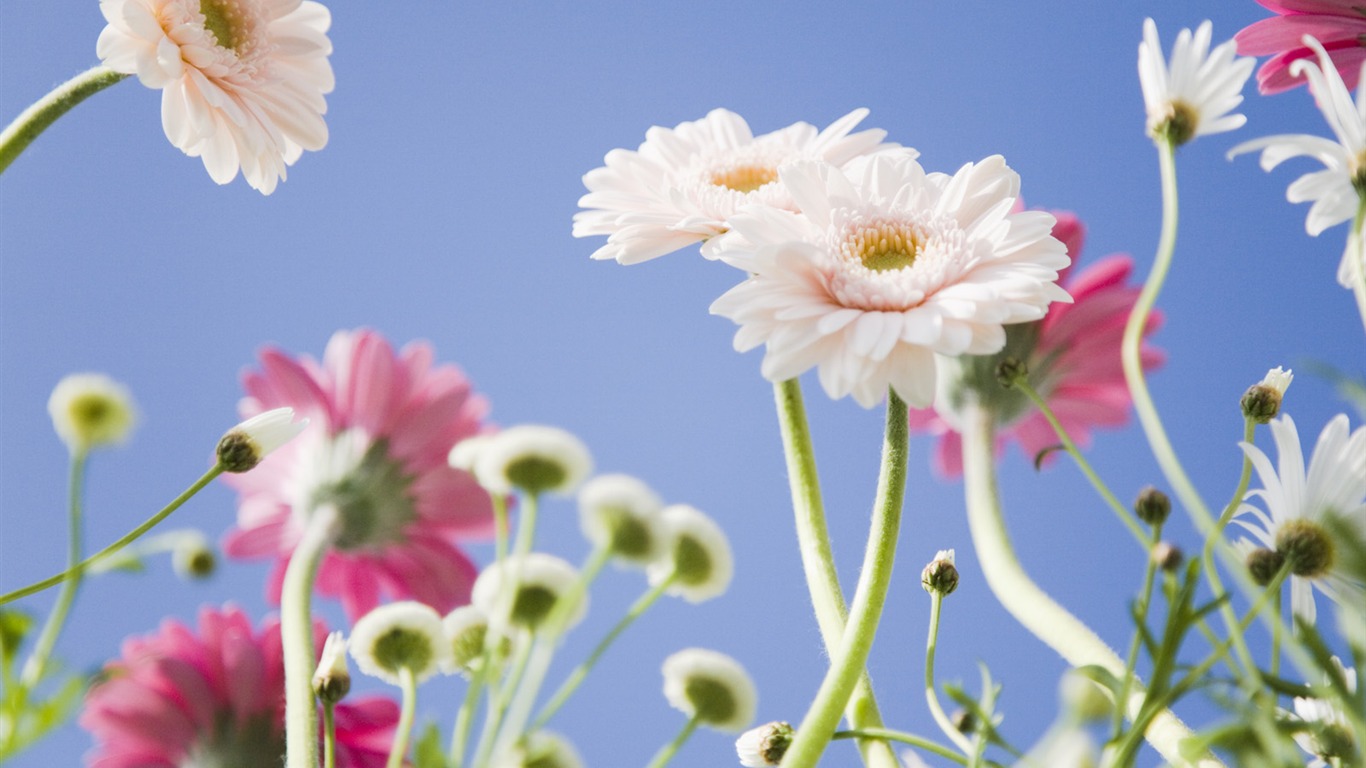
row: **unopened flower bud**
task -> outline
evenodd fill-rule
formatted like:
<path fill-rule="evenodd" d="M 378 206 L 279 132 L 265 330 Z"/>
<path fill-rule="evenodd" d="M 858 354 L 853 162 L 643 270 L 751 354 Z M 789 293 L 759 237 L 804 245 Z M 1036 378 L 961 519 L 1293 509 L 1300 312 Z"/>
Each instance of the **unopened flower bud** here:
<path fill-rule="evenodd" d="M 1250 387 L 1241 398 L 1240 404 L 1245 417 L 1259 424 L 1266 424 L 1278 414 L 1284 393 L 1293 379 L 1293 372 L 1278 367 L 1269 371 L 1261 382 Z"/>
<path fill-rule="evenodd" d="M 955 729 L 964 734 L 971 734 L 975 732 L 977 727 L 977 721 L 975 715 L 971 712 L 965 709 L 958 709 L 953 712 L 950 717 L 951 722 Z"/>
<path fill-rule="evenodd" d="M 350 690 L 351 680 L 346 659 L 346 641 L 340 631 L 333 631 L 327 636 L 318 666 L 312 679 L 312 687 L 319 700 L 325 704 L 335 704 L 344 698 Z"/>
<path fill-rule="evenodd" d="M 938 551 L 933 560 L 922 570 L 922 587 L 929 593 L 944 596 L 951 594 L 957 588 L 959 576 L 955 563 L 955 553 L 953 549 Z"/>
<path fill-rule="evenodd" d="M 298 435 L 308 425 L 308 419 L 294 422 L 294 409 L 285 407 L 270 410 L 250 418 L 225 433 L 218 443 L 216 452 L 218 461 L 227 472 L 238 473 L 249 471 L 260 463 L 266 456 Z"/>
<path fill-rule="evenodd" d="M 1265 587 L 1271 582 L 1284 565 L 1284 557 L 1280 552 L 1265 548 L 1256 548 L 1247 554 L 1246 563 L 1249 573 L 1256 584 Z"/>
<path fill-rule="evenodd" d="M 1167 495 L 1153 486 L 1147 486 L 1141 490 L 1134 503 L 1134 509 L 1137 516 L 1142 522 L 1151 526 L 1158 526 L 1165 522 L 1171 511 L 1171 502 Z"/>
<path fill-rule="evenodd" d="M 1161 541 L 1153 546 L 1150 555 L 1154 564 L 1164 571 L 1170 573 L 1176 571 L 1184 561 L 1184 554 L 1180 548 L 1167 541 Z"/>
<path fill-rule="evenodd" d="M 1007 389 L 1014 387 L 1017 382 L 1025 378 L 1028 374 L 1028 369 L 1026 363 L 1017 357 L 1007 356 L 998 364 L 995 372 L 998 382 Z"/>
<path fill-rule="evenodd" d="M 198 530 L 187 531 L 175 541 L 171 555 L 172 566 L 176 574 L 185 580 L 199 580 L 207 578 L 216 571 L 217 559 L 214 549 L 206 537 Z"/>
<path fill-rule="evenodd" d="M 749 768 L 762 768 L 768 766 L 778 766 L 793 740 L 795 732 L 790 723 L 783 721 L 773 721 L 744 732 L 736 741 L 736 749 L 742 766 Z"/>

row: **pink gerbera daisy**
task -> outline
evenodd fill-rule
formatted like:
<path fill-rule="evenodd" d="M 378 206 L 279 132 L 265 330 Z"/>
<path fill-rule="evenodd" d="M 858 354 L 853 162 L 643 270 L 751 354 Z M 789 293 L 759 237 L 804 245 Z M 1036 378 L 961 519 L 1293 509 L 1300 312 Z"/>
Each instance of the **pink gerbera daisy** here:
<path fill-rule="evenodd" d="M 106 665 L 103 679 L 90 690 L 79 723 L 93 734 L 97 744 L 85 759 L 91 768 L 191 768 L 195 766 L 250 767 L 280 765 L 285 751 L 283 671 L 279 620 L 269 619 L 260 631 L 254 631 L 250 621 L 239 609 L 230 606 L 220 610 L 207 607 L 200 611 L 198 632 L 174 619 L 167 619 L 156 634 L 126 639 L 121 658 Z M 384 766 L 399 715 L 397 703 L 381 697 L 360 697 L 336 705 L 337 766 L 377 768 Z M 326 628 L 315 621 L 316 653 L 320 653 Z"/>
<path fill-rule="evenodd" d="M 477 569 L 455 544 L 461 538 L 486 537 L 492 530 L 491 499 L 468 472 L 452 468 L 446 458 L 454 443 L 481 432 L 488 405 L 459 370 L 451 365 L 433 366 L 433 350 L 425 343 L 412 343 L 397 354 L 383 337 L 370 330 L 335 333 L 320 364 L 307 356 L 297 360 L 273 347 L 261 352 L 261 368 L 244 375 L 245 397 L 238 408 L 244 416 L 287 405 L 311 420 L 307 429 L 248 473 L 227 478 L 241 495 L 237 522 L 223 545 L 229 556 L 278 558 L 267 592 L 278 601 L 286 565 L 312 511 L 325 503 L 336 508 L 339 521 L 315 582 L 320 593 L 339 598 L 352 620 L 378 605 L 381 590 L 395 599 L 416 599 L 444 612 L 467 602 Z"/>
<path fill-rule="evenodd" d="M 1130 400 L 1122 369 L 1120 349 L 1124 326 L 1141 289 L 1125 284 L 1134 266 L 1127 256 L 1111 255 L 1076 273 L 1070 268 L 1060 277 L 1062 287 L 1073 297 L 1073 304 L 1054 303 L 1041 321 L 1006 327 L 1007 344 L 999 354 L 977 358 L 964 358 L 959 365 L 942 364 L 941 382 L 933 408 L 910 411 L 911 430 L 940 436 L 935 455 L 935 467 L 943 476 L 960 476 L 962 454 L 956 407 L 965 388 L 972 387 L 991 403 L 998 417 L 997 449 L 999 453 L 1011 439 L 1018 442 L 1030 457 L 1060 442 L 1048 421 L 1018 390 L 1005 390 L 994 377 L 997 364 L 1007 355 L 1026 361 L 1031 386 L 1045 398 L 1071 438 L 1081 445 L 1088 444 L 1093 427 L 1122 425 L 1127 420 Z M 1057 219 L 1052 235 L 1064 243 L 1075 264 L 1084 238 L 1084 227 L 1075 215 L 1065 212 L 1052 212 Z M 1162 364 L 1163 352 L 1145 344 L 1141 353 L 1145 370 Z M 1154 311 L 1145 329 L 1145 336 L 1156 330 L 1162 317 Z"/>
<path fill-rule="evenodd" d="M 1271 55 L 1257 73 L 1259 89 L 1268 94 L 1285 91 L 1305 83 L 1305 79 L 1289 69 L 1295 60 L 1315 58 L 1315 51 L 1302 41 L 1307 34 L 1321 42 L 1349 90 L 1355 88 L 1360 77 L 1362 65 L 1366 62 L 1366 20 L 1360 0 L 1256 0 L 1261 5 L 1278 15 L 1253 23 L 1235 36 L 1239 54 L 1254 56 Z"/>

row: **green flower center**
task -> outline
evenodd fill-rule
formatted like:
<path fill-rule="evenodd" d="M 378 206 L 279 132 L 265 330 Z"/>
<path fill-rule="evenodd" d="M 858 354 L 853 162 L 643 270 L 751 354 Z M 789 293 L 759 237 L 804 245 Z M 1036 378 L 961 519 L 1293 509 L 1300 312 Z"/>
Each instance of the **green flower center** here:
<path fill-rule="evenodd" d="M 213 733 L 191 747 L 179 763 L 180 768 L 257 768 L 264 766 L 282 764 L 286 748 L 283 730 L 269 716 L 259 715 L 240 722 L 230 715 L 222 714 L 216 718 Z"/>
<path fill-rule="evenodd" d="M 627 510 L 609 507 L 598 511 L 610 533 L 609 549 L 616 555 L 631 560 L 649 560 L 657 548 L 652 529 L 646 523 Z"/>
<path fill-rule="evenodd" d="M 246 38 L 243 21 L 243 14 L 236 0 L 200 0 L 200 11 L 205 17 L 204 27 L 212 34 L 219 46 L 229 50 L 237 51 Z"/>
<path fill-rule="evenodd" d="M 558 462 L 542 456 L 529 456 L 516 460 L 508 465 L 505 472 L 507 478 L 512 484 L 528 493 L 535 495 L 561 487 L 568 475 L 565 467 Z"/>
<path fill-rule="evenodd" d="M 1165 113 L 1158 119 L 1154 120 L 1150 126 L 1150 132 L 1155 137 L 1164 138 L 1174 146 L 1180 146 L 1191 140 L 1194 136 L 1199 124 L 1199 112 L 1192 106 L 1182 101 L 1177 100 L 1169 103 Z"/>
<path fill-rule="evenodd" d="M 707 548 L 699 540 L 687 535 L 680 535 L 674 545 L 674 554 L 675 578 L 682 583 L 693 586 L 703 584 L 711 578 L 713 570 L 713 561 Z"/>
<path fill-rule="evenodd" d="M 729 722 L 734 716 L 738 706 L 730 686 L 721 681 L 701 675 L 695 675 L 686 681 L 684 690 L 686 699 L 693 705 L 696 718 L 703 723 L 723 724 Z"/>
<path fill-rule="evenodd" d="M 403 538 L 403 530 L 417 515 L 408 491 L 413 478 L 405 473 L 400 464 L 389 457 L 386 440 L 377 440 L 367 448 L 358 464 L 341 478 L 315 489 L 312 502 L 313 508 L 330 504 L 336 508 L 338 515 L 337 530 L 333 544 L 340 550 L 354 550 L 385 545 Z"/>
<path fill-rule="evenodd" d="M 1282 524 L 1277 533 L 1275 541 L 1276 549 L 1290 565 L 1290 571 L 1293 575 L 1306 578 L 1316 578 L 1327 574 L 1332 568 L 1335 558 L 1335 545 L 1328 533 L 1316 523 L 1303 519 L 1295 519 Z"/>
<path fill-rule="evenodd" d="M 400 627 L 394 627 L 375 640 L 373 655 L 377 664 L 388 672 L 396 674 L 405 667 L 415 672 L 425 669 L 432 663 L 434 652 L 430 638 L 425 634 Z"/>
<path fill-rule="evenodd" d="M 511 611 L 511 618 L 514 623 L 532 628 L 538 627 L 549 615 L 557 602 L 558 594 L 544 585 L 532 584 L 525 584 L 519 586 Z"/>

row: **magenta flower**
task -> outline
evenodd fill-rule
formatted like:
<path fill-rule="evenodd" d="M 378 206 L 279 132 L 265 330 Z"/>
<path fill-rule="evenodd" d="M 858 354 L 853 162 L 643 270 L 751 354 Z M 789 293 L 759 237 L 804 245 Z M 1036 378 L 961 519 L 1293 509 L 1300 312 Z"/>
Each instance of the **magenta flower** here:
<path fill-rule="evenodd" d="M 384 337 L 370 330 L 338 331 L 329 342 L 321 364 L 307 356 L 297 360 L 273 347 L 261 352 L 261 368 L 244 374 L 245 397 L 238 406 L 244 417 L 286 405 L 311 421 L 306 430 L 247 473 L 226 478 L 240 492 L 237 525 L 225 536 L 224 551 L 234 558 L 277 557 L 267 596 L 278 602 L 284 571 L 309 514 L 323 504 L 335 506 L 339 517 L 332 544 L 322 562 L 315 587 L 322 594 L 339 598 L 352 621 L 379 604 L 381 591 L 396 599 L 415 599 L 443 612 L 468 602 L 477 568 L 456 545 L 462 539 L 488 537 L 493 524 L 490 498 L 469 473 L 449 467 L 447 456 L 454 443 L 481 432 L 488 405 L 459 370 L 451 365 L 433 366 L 433 350 L 425 343 L 411 343 L 396 355 Z"/>
<path fill-rule="evenodd" d="M 961 443 L 956 412 L 965 388 L 974 388 L 998 415 L 997 453 L 1002 452 L 1009 441 L 1017 441 L 1029 457 L 1060 443 L 1050 424 L 1020 391 L 1004 389 L 995 378 L 996 365 L 1007 355 L 1026 361 L 1031 386 L 1043 396 L 1065 429 L 1079 445 L 1088 445 L 1092 428 L 1119 426 L 1127 422 L 1130 398 L 1123 374 L 1120 349 L 1124 326 L 1141 289 L 1125 284 L 1133 268 L 1130 257 L 1113 254 L 1078 272 L 1070 268 L 1060 276 L 1060 284 L 1074 298 L 1072 304 L 1054 303 L 1041 321 L 1007 327 L 1007 344 L 997 355 L 961 358 L 959 365 L 945 365 L 934 407 L 910 412 L 910 429 L 940 437 L 933 460 L 938 473 L 949 478 L 962 475 Z M 1057 211 L 1053 236 L 1064 243 L 1075 265 L 1084 239 L 1084 228 L 1075 215 Z M 1161 351 L 1145 344 L 1141 353 L 1144 370 L 1158 367 L 1165 357 Z M 1146 337 L 1160 326 L 1161 315 L 1154 311 L 1144 332 Z"/>
<path fill-rule="evenodd" d="M 1360 0 L 1256 0 L 1259 4 L 1278 15 L 1251 24 L 1235 36 L 1239 54 L 1253 56 L 1272 56 L 1258 71 L 1257 76 L 1260 92 L 1271 95 L 1306 83 L 1305 79 L 1289 72 L 1290 63 L 1299 59 L 1313 59 L 1317 54 L 1302 41 L 1306 34 L 1321 41 L 1349 90 L 1356 88 L 1366 56 L 1366 15 L 1362 14 Z"/>
<path fill-rule="evenodd" d="M 278 619 L 269 619 L 258 633 L 241 610 L 229 605 L 221 610 L 205 606 L 200 612 L 198 632 L 174 619 L 164 620 L 158 633 L 124 640 L 121 658 L 106 664 L 103 679 L 89 691 L 79 723 L 95 737 L 96 745 L 85 759 L 90 768 L 185 768 L 189 766 L 280 766 L 285 750 L 283 667 Z M 385 763 L 399 714 L 397 703 L 381 697 L 354 697 L 335 706 L 337 765 L 352 768 L 381 768 Z M 318 654 L 327 632 L 320 621 L 314 623 Z"/>

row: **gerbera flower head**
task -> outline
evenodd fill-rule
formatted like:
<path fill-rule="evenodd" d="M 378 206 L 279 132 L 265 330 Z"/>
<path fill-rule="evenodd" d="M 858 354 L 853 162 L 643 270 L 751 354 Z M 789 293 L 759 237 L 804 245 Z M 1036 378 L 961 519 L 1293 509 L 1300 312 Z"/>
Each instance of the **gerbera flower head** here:
<path fill-rule="evenodd" d="M 1193 34 L 1188 28 L 1178 33 L 1169 61 L 1163 56 L 1155 23 L 1149 17 L 1144 24 L 1144 38 L 1139 47 L 1139 75 L 1147 113 L 1148 134 L 1179 146 L 1198 136 L 1229 131 L 1242 126 L 1247 120 L 1242 114 L 1228 114 L 1242 102 L 1241 92 L 1256 63 L 1252 58 L 1237 58 L 1234 41 L 1228 41 L 1210 50 L 1212 23 L 1204 21 Z"/>
<path fill-rule="evenodd" d="M 682 123 L 672 129 L 655 127 L 646 132 L 646 141 L 635 151 L 616 149 L 606 155 L 605 165 L 586 174 L 583 181 L 589 192 L 578 201 L 583 210 L 575 215 L 573 233 L 577 237 L 608 235 L 608 243 L 591 254 L 593 259 L 614 259 L 623 264 L 637 264 L 726 233 L 729 218 L 747 204 L 759 203 L 792 210 L 793 201 L 778 179 L 779 166 L 794 160 L 821 160 L 841 166 L 854 158 L 896 145 L 881 143 L 887 132 L 875 129 L 851 133 L 869 110 L 856 109 L 821 131 L 803 121 L 756 138 L 743 118 L 728 110 L 716 109 L 700 120 Z"/>
<path fill-rule="evenodd" d="M 1248 443 L 1239 444 L 1257 472 L 1262 487 L 1250 491 L 1238 511 L 1238 522 L 1251 533 L 1258 544 L 1279 554 L 1292 573 L 1292 613 L 1312 624 L 1316 616 L 1313 588 L 1338 602 L 1344 594 L 1362 596 L 1362 587 L 1344 568 L 1332 521 L 1362 536 L 1366 534 L 1366 427 L 1350 430 L 1347 416 L 1340 414 L 1329 422 L 1322 431 L 1306 469 L 1297 429 L 1288 414 L 1269 422 L 1279 459 L 1276 465 L 1257 447 Z M 1259 499 L 1265 510 L 1252 503 Z"/>
<path fill-rule="evenodd" d="M 274 557 L 277 565 L 268 585 L 269 596 L 278 601 L 284 569 L 311 513 L 322 505 L 335 506 L 338 520 L 329 550 L 321 563 L 316 587 L 321 594 L 339 598 L 353 620 L 377 605 L 382 592 L 396 599 L 415 599 L 443 612 L 466 602 L 478 569 L 456 545 L 461 539 L 488 537 L 493 525 L 490 498 L 469 473 L 449 466 L 446 455 L 457 441 L 480 432 L 489 406 L 454 365 L 434 365 L 430 345 L 414 342 L 396 353 L 384 338 L 371 330 L 341 331 L 332 337 L 321 362 L 305 357 L 296 359 L 273 347 L 261 352 L 260 367 L 243 376 L 247 395 L 238 407 L 245 416 L 288 405 L 311 421 L 302 434 L 267 457 L 251 472 L 226 478 L 239 492 L 238 524 L 227 534 L 223 550 L 236 558 Z"/>
<path fill-rule="evenodd" d="M 95 746 L 87 756 L 87 764 L 109 768 L 144 768 L 148 766 L 281 765 L 285 750 L 283 660 L 278 619 L 268 619 L 258 631 L 240 609 L 231 606 L 221 609 L 205 608 L 200 611 L 197 629 L 168 618 L 154 634 L 124 640 L 121 657 L 107 664 L 100 681 L 89 691 L 79 722 L 94 736 Z M 380 697 L 358 697 L 338 704 L 335 709 L 337 765 L 353 768 L 379 768 L 384 765 L 400 712 L 396 702 Z M 315 620 L 316 653 L 320 653 L 327 629 Z"/>
<path fill-rule="evenodd" d="M 1009 326 L 1005 329 L 1006 345 L 994 355 L 939 360 L 939 381 L 933 408 L 910 411 L 911 430 L 940 436 L 934 455 L 935 468 L 942 477 L 961 475 L 961 409 L 967 397 L 988 404 L 997 421 L 997 453 L 1013 440 L 1032 458 L 1059 442 L 1049 422 L 1018 388 L 1004 388 L 995 376 L 1000 362 L 1010 357 L 1025 364 L 1029 385 L 1046 400 L 1056 416 L 1078 445 L 1088 445 L 1094 428 L 1121 426 L 1128 418 L 1130 399 L 1123 374 L 1120 347 L 1125 324 L 1141 288 L 1127 284 L 1133 267 L 1130 257 L 1112 254 L 1083 269 L 1068 268 L 1061 278 L 1061 286 L 1074 299 L 1071 304 L 1053 303 L 1040 321 Z M 1085 228 L 1074 214 L 1056 210 L 1053 236 L 1064 243 L 1074 264 L 1080 258 Z M 1146 371 L 1159 366 L 1164 358 L 1161 351 L 1145 343 L 1140 354 Z M 1153 312 L 1144 331 L 1145 338 L 1161 325 L 1161 313 Z"/>
<path fill-rule="evenodd" d="M 326 34 L 331 20 L 326 6 L 310 0 L 101 0 L 100 8 L 108 24 L 98 38 L 97 53 L 106 67 L 118 72 L 137 75 L 145 86 L 162 90 L 162 126 L 169 141 L 188 155 L 201 158 L 213 181 L 226 185 L 240 172 L 250 185 L 269 195 L 304 150 L 320 150 L 328 140 L 325 95 L 335 87 L 330 61 L 331 44 Z"/>
<path fill-rule="evenodd" d="M 1366 62 L 1366 17 L 1362 14 L 1360 0 L 1257 0 L 1259 4 L 1278 15 L 1255 22 L 1237 33 L 1235 40 L 1240 54 L 1248 56 L 1272 56 L 1257 72 L 1258 87 L 1263 94 L 1272 94 L 1288 90 L 1304 83 L 1299 74 L 1292 72 L 1291 67 L 1295 61 L 1315 58 L 1316 51 L 1302 40 L 1307 35 L 1321 41 L 1334 67 L 1345 81 L 1348 88 L 1355 88 L 1359 82 L 1362 64 Z"/>
<path fill-rule="evenodd" d="M 102 373 L 79 373 L 65 376 L 54 388 L 49 398 L 47 407 L 56 433 L 72 453 L 85 452 L 97 447 L 122 443 L 127 440 L 137 422 L 137 412 L 131 394 L 125 385 Z"/>
<path fill-rule="evenodd" d="M 650 563 L 647 569 L 647 577 L 653 586 L 669 581 L 666 593 L 678 596 L 691 603 L 699 603 L 724 594 L 732 579 L 734 571 L 733 553 L 728 538 L 714 520 L 696 508 L 682 504 L 676 504 L 665 508 L 660 516 L 668 538 L 666 545 L 667 552 Z"/>
<path fill-rule="evenodd" d="M 1366 190 L 1366 90 L 1359 86 L 1355 101 L 1324 47 L 1314 38 L 1306 36 L 1302 42 L 1318 55 L 1318 65 L 1310 58 L 1297 59 L 1288 66 L 1291 76 L 1305 78 L 1320 110 L 1338 141 L 1302 134 L 1275 135 L 1242 143 L 1229 152 L 1229 157 L 1252 151 L 1261 151 L 1260 164 L 1268 172 L 1289 158 L 1301 156 L 1311 157 L 1324 164 L 1324 169 L 1303 175 L 1287 188 L 1287 200 L 1293 203 L 1312 202 L 1306 220 L 1306 231 L 1314 237 L 1328 228 L 1352 219 Z M 1353 283 L 1352 250 L 1350 246 L 1344 251 L 1337 277 L 1340 284 L 1350 288 Z"/>

